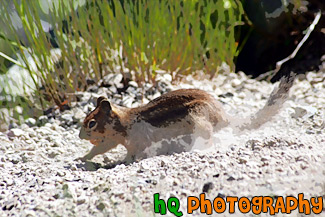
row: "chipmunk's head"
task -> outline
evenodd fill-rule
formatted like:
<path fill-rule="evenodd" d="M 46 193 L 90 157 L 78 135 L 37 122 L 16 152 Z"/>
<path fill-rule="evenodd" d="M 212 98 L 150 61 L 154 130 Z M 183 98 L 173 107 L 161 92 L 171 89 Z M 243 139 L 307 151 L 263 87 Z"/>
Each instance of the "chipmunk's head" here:
<path fill-rule="evenodd" d="M 118 113 L 114 111 L 114 107 L 106 98 L 101 96 L 97 100 L 97 105 L 95 109 L 87 115 L 84 121 L 80 131 L 79 136 L 81 139 L 85 139 L 90 140 L 91 143 L 95 145 L 99 145 L 102 143 L 107 143 L 118 142 L 118 138 L 122 136 L 125 132 L 125 128 L 121 124 L 120 119 Z"/>

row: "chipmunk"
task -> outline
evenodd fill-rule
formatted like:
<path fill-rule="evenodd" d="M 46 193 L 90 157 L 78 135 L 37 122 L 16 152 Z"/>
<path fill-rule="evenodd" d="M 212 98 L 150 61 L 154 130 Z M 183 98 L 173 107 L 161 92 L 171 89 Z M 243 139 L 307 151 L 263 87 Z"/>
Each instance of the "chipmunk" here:
<path fill-rule="evenodd" d="M 95 156 L 106 152 L 121 144 L 127 149 L 127 155 L 123 163 L 128 164 L 138 160 L 146 158 L 153 155 L 163 155 L 182 152 L 191 150 L 194 143 L 197 138 L 202 138 L 209 141 L 214 133 L 224 127 L 229 126 L 242 130 L 247 129 L 256 129 L 269 120 L 276 114 L 287 97 L 289 90 L 293 84 L 293 76 L 282 78 L 278 87 L 273 90 L 265 106 L 255 114 L 245 119 L 240 119 L 229 116 L 223 109 L 221 103 L 216 100 L 213 96 L 202 90 L 196 89 L 181 89 L 169 92 L 151 101 L 147 104 L 136 108 L 127 108 L 119 106 L 109 102 L 105 97 L 98 97 L 96 108 L 86 116 L 80 131 L 79 138 L 89 140 L 94 145 L 90 152 L 80 159 L 83 161 L 90 160 Z M 154 143 L 156 146 L 154 150 L 149 149 Z"/>

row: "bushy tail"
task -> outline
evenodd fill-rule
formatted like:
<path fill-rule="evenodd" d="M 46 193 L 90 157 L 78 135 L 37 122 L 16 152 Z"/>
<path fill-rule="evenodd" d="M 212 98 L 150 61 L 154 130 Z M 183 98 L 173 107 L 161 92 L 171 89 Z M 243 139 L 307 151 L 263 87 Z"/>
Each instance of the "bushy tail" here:
<path fill-rule="evenodd" d="M 291 73 L 290 75 L 282 77 L 278 86 L 274 88 L 267 102 L 263 108 L 261 109 L 255 114 L 241 121 L 235 121 L 235 128 L 241 130 L 239 131 L 246 130 L 256 129 L 258 128 L 262 125 L 267 122 L 274 116 L 278 113 L 283 104 L 286 100 L 288 97 L 290 88 L 291 88 L 294 82 L 295 73 Z"/>

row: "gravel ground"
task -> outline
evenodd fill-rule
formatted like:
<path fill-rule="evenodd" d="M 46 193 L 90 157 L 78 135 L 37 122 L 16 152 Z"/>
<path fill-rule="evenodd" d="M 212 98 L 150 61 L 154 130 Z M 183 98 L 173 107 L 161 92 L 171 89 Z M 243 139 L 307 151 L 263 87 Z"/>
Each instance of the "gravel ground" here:
<path fill-rule="evenodd" d="M 325 62 L 318 73 L 311 72 L 297 78 L 292 88 L 290 97 L 279 114 L 258 130 L 245 131 L 240 134 L 234 134 L 232 129 L 226 128 L 215 134 L 215 145 L 207 150 L 199 150 L 167 156 L 155 156 L 127 166 L 113 164 L 125 154 L 125 149 L 119 147 L 101 156 L 97 156 L 93 161 L 84 163 L 74 159 L 86 154 L 92 145 L 87 141 L 83 141 L 78 138 L 80 124 L 86 114 L 93 108 L 96 96 L 104 94 L 111 98 L 113 102 L 128 106 L 136 106 L 154 98 L 167 91 L 179 88 L 199 88 L 208 91 L 222 102 L 226 111 L 236 117 L 248 116 L 263 106 L 274 85 L 249 79 L 243 74 L 226 73 L 213 80 L 205 79 L 198 80 L 191 76 L 186 77 L 181 83 L 172 86 L 170 76 L 162 74 L 156 86 L 147 85 L 139 89 L 134 82 L 129 82 L 129 88 L 125 91 L 119 82 L 121 75 L 111 75 L 102 82 L 101 87 L 96 86 L 90 87 L 89 92 L 77 93 L 79 100 L 72 108 L 60 114 L 54 110 L 36 120 L 30 119 L 24 124 L 0 134 L 0 216 L 158 216 L 154 211 L 153 194 L 160 193 L 160 199 L 166 200 L 170 197 L 177 197 L 180 202 L 179 210 L 187 217 L 187 196 L 197 196 L 206 191 L 206 197 L 212 201 L 215 197 L 244 196 L 251 198 L 255 196 L 296 196 L 303 192 L 305 198 L 325 196 L 325 81 Z M 303 216 L 295 210 L 291 215 L 278 214 L 277 216 Z M 197 209 L 192 216 L 203 216 Z M 242 216 L 236 206 L 235 216 Z M 228 211 L 218 216 L 229 216 Z M 168 211 L 166 216 L 175 216 Z M 250 212 L 245 216 L 256 216 Z M 324 210 L 319 216 L 325 216 Z"/>

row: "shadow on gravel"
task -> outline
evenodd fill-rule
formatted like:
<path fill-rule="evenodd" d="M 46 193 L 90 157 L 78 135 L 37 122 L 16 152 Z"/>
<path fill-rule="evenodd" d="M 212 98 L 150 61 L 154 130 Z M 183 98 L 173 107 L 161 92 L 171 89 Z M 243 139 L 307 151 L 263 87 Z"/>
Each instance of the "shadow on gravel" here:
<path fill-rule="evenodd" d="M 93 162 L 86 161 L 88 162 L 77 163 L 76 166 L 78 168 L 80 168 L 85 171 L 97 171 L 97 170 L 102 168 L 103 169 L 110 169 L 114 168 L 121 163 L 113 163 L 104 165 L 99 163 Z M 68 168 L 71 168 L 71 165 L 69 165 Z"/>

